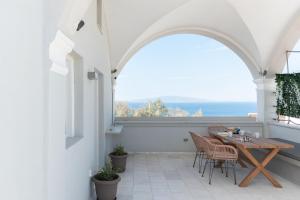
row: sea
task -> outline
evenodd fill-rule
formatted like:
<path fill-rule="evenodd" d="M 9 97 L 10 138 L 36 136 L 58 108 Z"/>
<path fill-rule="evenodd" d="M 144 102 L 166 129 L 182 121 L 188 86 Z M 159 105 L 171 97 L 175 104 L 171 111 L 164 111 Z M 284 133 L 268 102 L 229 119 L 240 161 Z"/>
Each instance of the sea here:
<path fill-rule="evenodd" d="M 164 103 L 167 108 L 170 109 L 175 109 L 180 108 L 178 109 L 184 110 L 189 113 L 190 117 L 191 116 L 198 111 L 201 110 L 203 114 L 203 116 L 247 116 L 249 112 L 250 113 L 256 113 L 257 107 L 256 103 L 254 102 L 210 102 L 204 103 L 200 102 L 202 103 Z M 133 109 L 137 109 L 145 106 L 147 104 L 145 103 L 133 102 L 129 102 L 128 104 L 129 108 Z"/>

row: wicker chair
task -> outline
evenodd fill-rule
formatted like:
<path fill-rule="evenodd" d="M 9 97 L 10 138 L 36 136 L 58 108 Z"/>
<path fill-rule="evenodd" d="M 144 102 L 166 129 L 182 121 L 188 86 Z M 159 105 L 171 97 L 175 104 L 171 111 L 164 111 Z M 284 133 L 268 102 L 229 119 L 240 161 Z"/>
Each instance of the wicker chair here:
<path fill-rule="evenodd" d="M 199 137 L 199 141 L 200 143 L 204 148 L 205 153 L 207 157 L 202 175 L 203 177 L 208 163 L 210 164 L 209 180 L 209 184 L 211 184 L 212 177 L 214 168 L 215 168 L 215 162 L 217 161 L 221 161 L 225 163 L 226 176 L 228 176 L 228 172 L 229 164 L 233 165 L 232 166 L 234 177 L 234 184 L 236 184 L 236 174 L 235 167 L 237 162 L 238 156 L 238 151 L 233 146 L 229 145 L 223 145 L 212 143 L 211 141 L 204 137 Z"/>
<path fill-rule="evenodd" d="M 214 133 L 223 132 L 227 132 L 231 130 L 226 127 L 222 125 L 216 125 L 214 126 L 209 126 L 208 128 L 208 132 L 209 134 Z M 243 157 L 243 155 L 237 148 L 238 154 L 239 152 L 239 156 L 238 163 L 244 168 L 246 168 L 247 167 L 245 163 L 239 158 Z M 234 147 L 236 147 L 235 145 L 229 142 L 225 142 L 223 141 L 224 144 L 230 145 Z"/>
<path fill-rule="evenodd" d="M 196 147 L 196 148 L 195 156 L 193 166 L 194 169 L 197 158 L 199 158 L 199 173 L 201 173 L 202 165 L 203 158 L 206 156 L 205 153 L 205 148 L 203 143 L 201 143 L 201 137 L 204 137 L 212 143 L 217 144 L 223 144 L 220 140 L 213 138 L 212 138 L 208 136 L 201 136 L 193 132 L 189 132 L 194 143 Z"/>

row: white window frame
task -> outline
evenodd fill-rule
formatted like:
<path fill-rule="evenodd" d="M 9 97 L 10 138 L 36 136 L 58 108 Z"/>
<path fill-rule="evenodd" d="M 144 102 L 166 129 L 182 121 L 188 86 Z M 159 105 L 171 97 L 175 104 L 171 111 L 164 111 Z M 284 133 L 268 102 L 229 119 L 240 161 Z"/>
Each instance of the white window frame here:
<path fill-rule="evenodd" d="M 65 105 L 66 116 L 65 121 L 65 130 L 66 144 L 66 148 L 68 148 L 76 143 L 83 137 L 83 79 L 83 62 L 82 57 L 78 54 L 73 51 L 67 55 L 66 60 L 66 65 L 68 69 L 68 73 L 66 76 L 66 82 L 65 88 L 66 92 Z"/>
<path fill-rule="evenodd" d="M 75 86 L 74 64 L 74 60 L 68 55 L 66 59 L 67 65 L 69 69 L 69 72 L 67 76 L 66 77 L 66 106 L 65 104 L 66 110 L 66 114 L 65 129 L 65 133 L 67 138 L 70 138 L 75 136 L 75 113 L 74 115 L 75 107 Z"/>

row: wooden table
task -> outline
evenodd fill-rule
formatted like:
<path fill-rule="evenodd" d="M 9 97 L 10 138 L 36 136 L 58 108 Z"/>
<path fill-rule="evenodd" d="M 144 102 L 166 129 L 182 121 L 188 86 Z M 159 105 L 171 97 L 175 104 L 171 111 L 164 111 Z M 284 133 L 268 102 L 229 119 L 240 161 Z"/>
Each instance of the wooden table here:
<path fill-rule="evenodd" d="M 250 138 L 253 139 L 249 142 L 244 142 L 240 140 L 241 136 L 237 135 L 233 135 L 232 137 L 219 135 L 218 136 L 217 132 L 213 132 L 209 135 L 216 137 L 224 142 L 229 143 L 235 146 L 242 152 L 245 157 L 244 160 L 254 166 L 254 169 L 243 179 L 239 185 L 241 187 L 247 187 L 259 173 L 262 173 L 272 184 L 275 187 L 281 188 L 281 185 L 265 168 L 270 161 L 276 156 L 281 149 L 294 148 L 293 145 L 265 138 L 258 138 L 260 139 Z M 264 158 L 261 162 L 256 159 L 250 151 L 254 149 L 266 149 L 268 152 Z"/>

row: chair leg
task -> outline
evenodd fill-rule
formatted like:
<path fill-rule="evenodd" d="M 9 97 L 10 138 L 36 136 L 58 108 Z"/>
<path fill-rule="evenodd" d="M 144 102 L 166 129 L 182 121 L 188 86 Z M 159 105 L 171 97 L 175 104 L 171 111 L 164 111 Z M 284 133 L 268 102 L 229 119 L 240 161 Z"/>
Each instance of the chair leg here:
<path fill-rule="evenodd" d="M 209 179 L 209 183 L 211 186 L 211 182 L 213 174 L 214 168 L 214 163 L 216 162 L 212 161 L 214 162 L 210 161 L 210 170 Z"/>
<path fill-rule="evenodd" d="M 220 161 L 219 165 L 220 164 L 221 173 L 223 174 L 224 173 L 223 170 L 223 161 Z"/>
<path fill-rule="evenodd" d="M 196 152 L 195 155 L 193 166 L 194 169 L 195 166 L 196 160 L 198 156 L 198 152 Z"/>
<path fill-rule="evenodd" d="M 228 177 L 228 170 L 229 166 L 228 165 L 228 161 L 225 161 L 225 166 L 226 170 L 225 168 L 226 173 L 226 177 Z"/>
<path fill-rule="evenodd" d="M 202 173 L 202 177 L 204 177 L 204 175 L 207 165 L 208 160 L 207 157 L 205 163 L 204 168 Z"/>
<path fill-rule="evenodd" d="M 203 152 L 200 152 L 199 159 L 199 173 L 201 173 L 202 166 Z"/>
<path fill-rule="evenodd" d="M 233 161 L 232 166 L 233 164 L 233 168 L 234 180 L 234 184 L 236 185 L 237 184 L 236 175 L 236 168 L 235 170 L 236 166 L 236 161 Z"/>

